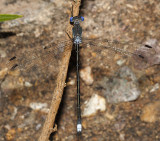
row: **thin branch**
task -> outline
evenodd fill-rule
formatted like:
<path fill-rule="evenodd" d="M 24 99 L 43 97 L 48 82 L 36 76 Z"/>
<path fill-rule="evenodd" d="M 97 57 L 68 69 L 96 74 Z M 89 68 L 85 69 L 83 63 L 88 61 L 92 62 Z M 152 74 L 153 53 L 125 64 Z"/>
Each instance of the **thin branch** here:
<path fill-rule="evenodd" d="M 48 141 L 51 133 L 56 130 L 56 127 L 53 129 L 54 124 L 56 115 L 60 104 L 63 92 L 65 86 L 65 82 L 67 74 L 68 67 L 71 54 L 72 46 L 72 44 L 65 46 L 65 52 L 64 50 L 65 55 L 62 59 L 62 61 L 59 72 L 57 79 L 57 85 L 54 91 L 51 104 L 49 113 L 48 114 L 44 124 L 43 127 L 41 134 L 38 141 Z M 81 3 L 81 0 L 77 0 L 76 2 L 73 2 L 73 16 L 78 16 L 79 14 L 79 7 Z M 72 36 L 72 27 L 69 22 L 67 27 L 67 31 L 71 38 Z M 69 38 L 67 35 L 66 38 L 67 39 L 69 40 Z"/>

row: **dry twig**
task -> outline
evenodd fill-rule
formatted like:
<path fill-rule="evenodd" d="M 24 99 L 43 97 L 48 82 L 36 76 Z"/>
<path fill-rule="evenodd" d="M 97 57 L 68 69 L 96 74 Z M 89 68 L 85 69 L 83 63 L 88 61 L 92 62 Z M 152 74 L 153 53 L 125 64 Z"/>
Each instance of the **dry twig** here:
<path fill-rule="evenodd" d="M 71 54 L 72 47 L 72 43 L 71 45 L 67 45 L 65 48 L 65 52 L 64 50 L 65 55 L 62 60 L 62 62 L 57 79 L 57 85 L 54 91 L 51 104 L 49 113 L 48 114 L 45 122 L 40 136 L 38 141 L 48 141 L 51 133 L 56 130 L 56 125 L 54 129 L 53 128 L 55 120 L 56 115 L 60 104 L 63 92 L 65 86 L 65 82 L 67 74 L 68 66 Z M 78 0 L 75 2 L 73 2 L 73 16 L 78 16 L 79 14 L 79 8 L 81 1 L 82 0 Z M 72 31 L 72 27 L 69 22 L 67 28 L 68 34 L 71 38 L 72 34 L 71 36 Z M 69 41 L 69 38 L 67 36 L 66 37 Z"/>

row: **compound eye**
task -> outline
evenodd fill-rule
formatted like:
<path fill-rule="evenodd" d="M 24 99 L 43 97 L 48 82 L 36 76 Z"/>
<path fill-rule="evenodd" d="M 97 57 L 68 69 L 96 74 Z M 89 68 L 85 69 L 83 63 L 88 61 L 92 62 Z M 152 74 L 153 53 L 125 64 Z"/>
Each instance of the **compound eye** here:
<path fill-rule="evenodd" d="M 81 16 L 81 21 L 84 21 L 84 17 Z"/>
<path fill-rule="evenodd" d="M 73 22 L 73 17 L 70 17 L 70 22 Z"/>

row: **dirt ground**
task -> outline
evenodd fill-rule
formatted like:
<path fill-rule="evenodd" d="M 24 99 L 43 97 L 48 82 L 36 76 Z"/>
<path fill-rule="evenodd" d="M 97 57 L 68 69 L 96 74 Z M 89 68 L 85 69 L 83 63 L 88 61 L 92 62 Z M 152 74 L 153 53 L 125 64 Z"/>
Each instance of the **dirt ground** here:
<path fill-rule="evenodd" d="M 77 140 L 92 141 L 160 141 L 160 82 L 160 66 L 156 65 L 140 71 L 135 68 L 131 58 L 127 58 L 116 54 L 110 51 L 105 54 L 101 48 L 98 53 L 90 48 L 82 48 L 80 51 L 80 58 L 81 70 L 89 66 L 92 70 L 93 84 L 87 84 L 86 81 L 81 79 L 81 95 L 82 113 L 86 101 L 90 99 L 93 94 L 97 94 L 103 97 L 106 101 L 106 110 L 87 117 L 82 117 L 82 121 L 83 131 L 81 136 L 77 137 L 76 130 L 76 120 L 77 116 L 76 107 L 76 76 L 75 55 L 73 51 L 70 61 L 66 83 L 63 96 L 56 120 L 58 131 L 51 135 L 50 140 L 65 141 L 73 141 Z M 62 54 L 60 54 L 53 59 L 47 56 L 45 61 L 51 62 L 49 66 L 38 66 L 38 68 L 20 72 L 15 71 L 11 73 L 4 78 L 6 71 L 6 64 L 9 58 L 16 54 L 23 59 L 31 57 L 34 52 L 50 42 L 54 39 L 57 42 L 61 42 L 65 37 L 65 31 L 69 18 L 68 14 L 71 9 L 71 1 L 65 0 L 33 0 L 0 0 L 0 13 L 19 14 L 25 16 L 21 19 L 7 22 L 1 24 L 0 33 L 0 78 L 1 82 L 0 97 L 0 141 L 36 141 L 40 135 L 47 114 L 49 109 L 54 89 L 56 85 L 56 79 L 61 61 Z M 97 38 L 102 39 L 117 40 L 126 45 L 129 43 L 137 44 L 146 42 L 150 40 L 156 40 L 160 49 L 160 0 L 137 0 L 133 1 L 127 0 L 121 0 L 117 1 L 113 0 L 83 0 L 81 6 L 80 13 L 86 20 L 81 23 L 83 30 L 83 37 L 92 39 Z M 105 79 L 114 80 L 120 78 L 117 74 L 124 65 L 128 67 L 136 77 L 136 87 L 140 90 L 140 94 L 136 99 L 132 101 L 112 103 L 106 99 L 104 90 L 109 88 Z M 126 60 L 120 65 L 116 62 Z M 27 50 L 31 51 L 27 54 L 22 53 Z M 136 49 L 132 45 L 131 50 Z M 55 50 L 53 54 L 56 54 L 56 45 Z M 122 87 L 124 90 L 126 87 Z"/>

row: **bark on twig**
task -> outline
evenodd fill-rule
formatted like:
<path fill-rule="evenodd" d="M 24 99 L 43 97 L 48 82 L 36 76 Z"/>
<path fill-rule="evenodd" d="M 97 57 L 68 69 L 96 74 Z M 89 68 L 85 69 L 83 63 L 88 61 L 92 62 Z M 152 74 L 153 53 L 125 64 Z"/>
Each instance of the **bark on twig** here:
<path fill-rule="evenodd" d="M 67 74 L 68 66 L 71 54 L 72 46 L 72 44 L 65 46 L 65 52 L 64 50 L 65 55 L 62 60 L 62 61 L 59 72 L 57 79 L 57 85 L 54 91 L 51 104 L 50 106 L 50 110 L 48 114 L 44 124 L 43 127 L 41 134 L 38 141 L 48 141 L 51 133 L 56 130 L 56 127 L 53 129 L 54 124 L 56 115 L 60 104 L 63 92 L 65 86 L 65 82 Z M 73 16 L 78 16 L 79 14 L 79 7 L 81 3 L 81 0 L 77 0 L 76 2 L 73 2 Z M 71 32 L 72 34 L 72 27 L 69 22 L 67 29 L 68 33 L 72 38 Z M 68 39 L 68 40 L 70 39 L 66 36 Z"/>

